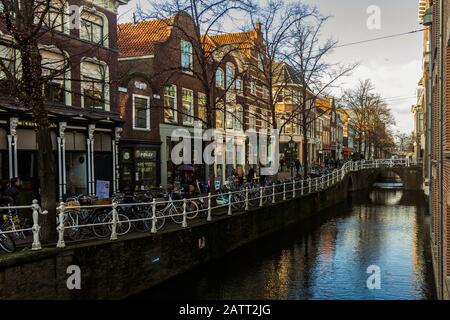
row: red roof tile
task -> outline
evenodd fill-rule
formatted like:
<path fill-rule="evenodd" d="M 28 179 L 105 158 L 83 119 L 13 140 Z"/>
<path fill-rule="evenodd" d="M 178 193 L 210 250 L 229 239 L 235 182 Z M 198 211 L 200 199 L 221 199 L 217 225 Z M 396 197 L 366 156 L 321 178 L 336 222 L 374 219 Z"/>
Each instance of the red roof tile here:
<path fill-rule="evenodd" d="M 120 57 L 136 57 L 153 54 L 155 49 L 155 44 L 163 42 L 169 38 L 171 31 L 171 22 L 168 20 L 147 20 L 134 24 L 132 23 L 118 24 L 118 45 L 120 52 Z"/>

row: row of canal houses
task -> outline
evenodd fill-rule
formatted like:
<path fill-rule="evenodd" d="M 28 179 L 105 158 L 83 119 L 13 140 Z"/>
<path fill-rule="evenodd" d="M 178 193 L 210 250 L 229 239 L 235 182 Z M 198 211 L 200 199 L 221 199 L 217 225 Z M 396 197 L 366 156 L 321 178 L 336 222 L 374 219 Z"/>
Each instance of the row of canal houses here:
<path fill-rule="evenodd" d="M 220 63 L 216 73 L 213 92 L 206 93 L 203 84 L 193 74 L 200 67 L 190 40 L 196 35 L 190 15 L 179 13 L 172 17 L 170 23 L 165 20 L 151 20 L 134 23 L 117 24 L 118 6 L 127 4 L 129 0 L 69 0 L 68 4 L 78 6 L 82 28 L 69 28 L 63 22 L 50 39 L 43 39 L 41 54 L 45 62 L 57 61 L 61 53 L 53 49 L 52 42 L 65 42 L 64 59 L 70 60 L 70 67 L 61 78 L 52 82 L 45 90 L 47 105 L 52 126 L 52 138 L 58 171 L 58 191 L 60 198 L 81 194 L 96 194 L 100 190 L 110 192 L 140 190 L 170 183 L 177 178 L 177 169 L 169 158 L 174 144 L 171 140 L 172 131 L 181 128 L 193 131 L 194 119 L 204 119 L 206 114 L 206 94 L 213 98 L 220 97 L 224 108 L 214 111 L 215 126 L 234 136 L 234 144 L 246 147 L 244 131 L 248 129 L 270 129 L 272 116 L 268 103 L 269 92 L 264 88 L 259 72 L 244 70 L 249 61 L 257 65 L 265 59 L 258 54 L 263 44 L 260 24 L 248 32 L 202 37 L 199 41 L 212 47 L 226 44 L 243 46 Z M 37 170 L 35 125 L 29 112 L 16 103 L 10 91 L 0 90 L 0 180 L 18 177 L 37 193 L 39 184 Z M 316 119 L 308 134 L 309 160 L 311 164 L 348 157 L 353 153 L 353 131 L 350 118 L 346 112 L 336 107 L 334 99 L 318 99 L 317 109 L 321 116 Z M 281 138 L 280 153 L 290 163 L 296 158 L 302 159 L 301 136 L 298 124 L 284 126 Z M 278 124 L 285 121 L 283 117 L 298 96 L 285 93 L 277 97 L 276 116 Z M 248 169 L 248 165 L 238 165 L 236 161 L 234 165 L 214 165 L 214 176 L 224 178 L 230 175 L 233 169 L 244 175 Z M 6 45 L 0 45 L 0 59 L 17 68 L 16 52 Z M 299 82 L 289 66 L 283 64 L 279 71 L 291 75 L 288 79 L 292 88 L 298 88 Z M 11 39 L 1 22 L 0 36 L 4 41 Z M 210 176 L 201 165 L 196 167 L 198 177 Z M 287 145 L 292 138 L 297 146 L 292 154 Z M 0 73 L 0 84 L 4 78 Z"/>

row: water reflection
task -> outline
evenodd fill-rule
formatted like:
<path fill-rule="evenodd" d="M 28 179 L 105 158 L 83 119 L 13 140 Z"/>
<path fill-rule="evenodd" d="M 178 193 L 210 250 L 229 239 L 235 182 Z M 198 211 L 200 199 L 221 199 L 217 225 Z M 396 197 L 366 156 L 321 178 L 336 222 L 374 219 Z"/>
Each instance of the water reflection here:
<path fill-rule="evenodd" d="M 400 189 L 390 190 L 382 188 L 383 189 L 377 189 L 370 192 L 370 196 L 369 196 L 372 202 L 372 204 L 377 205 L 386 205 L 391 206 L 399 204 L 401 202 L 404 192 L 404 191 Z"/>
<path fill-rule="evenodd" d="M 424 253 L 425 249 L 423 213 L 425 206 L 420 194 L 393 190 L 374 190 L 367 194 L 358 194 L 353 197 L 353 205 L 349 208 L 342 207 L 342 212 L 295 226 L 245 247 L 216 262 L 174 279 L 154 289 L 135 297 L 142 299 L 317 299 L 424 299 L 433 298 L 429 266 Z M 382 276 L 382 290 L 370 291 L 366 285 L 368 275 L 365 270 L 371 265 L 380 265 Z"/>

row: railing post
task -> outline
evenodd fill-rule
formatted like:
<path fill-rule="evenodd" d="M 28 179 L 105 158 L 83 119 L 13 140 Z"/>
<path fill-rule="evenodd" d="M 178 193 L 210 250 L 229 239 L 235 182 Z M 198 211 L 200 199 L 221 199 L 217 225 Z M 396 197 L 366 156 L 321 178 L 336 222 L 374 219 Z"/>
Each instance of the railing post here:
<path fill-rule="evenodd" d="M 58 207 L 59 215 L 59 225 L 57 226 L 58 236 L 57 248 L 63 248 L 65 247 L 64 236 L 64 224 L 65 210 L 65 206 L 64 202 L 60 202 L 60 206 Z"/>
<path fill-rule="evenodd" d="M 275 183 L 273 183 L 272 190 L 273 191 L 272 196 L 272 204 L 275 204 L 276 202 L 275 187 Z"/>
<path fill-rule="evenodd" d="M 38 223 L 39 214 L 44 214 L 44 215 L 48 213 L 47 211 L 42 211 L 38 203 L 38 200 L 33 200 L 32 202 L 33 216 L 32 215 L 33 221 L 33 228 L 32 226 L 33 237 L 32 250 L 41 250 L 41 244 L 39 239 L 39 235 L 40 227 Z"/>
<path fill-rule="evenodd" d="M 314 179 L 315 183 L 315 192 L 319 191 L 318 190 L 318 183 L 319 185 L 318 180 L 320 179 L 316 178 Z"/>
<path fill-rule="evenodd" d="M 293 197 L 295 200 L 296 196 L 296 182 L 294 179 L 293 184 Z"/>
<path fill-rule="evenodd" d="M 287 183 L 283 182 L 283 201 L 286 201 L 286 184 Z"/>
<path fill-rule="evenodd" d="M 249 191 L 248 187 L 246 187 L 245 194 L 245 211 L 248 211 L 249 209 Z"/>
<path fill-rule="evenodd" d="M 182 227 L 185 228 L 187 227 L 187 200 L 185 197 L 183 200 L 183 218 Z"/>
<path fill-rule="evenodd" d="M 321 176 L 321 188 L 322 190 L 326 189 L 325 186 L 324 176 Z"/>
<path fill-rule="evenodd" d="M 157 233 L 156 222 L 156 199 L 153 199 L 152 204 L 152 224 L 151 233 Z"/>
<path fill-rule="evenodd" d="M 300 189 L 301 193 L 302 197 L 304 194 L 304 180 L 302 177 L 301 184 L 301 191 Z"/>
<path fill-rule="evenodd" d="M 117 226 L 118 220 L 117 203 L 113 202 L 112 205 L 112 224 L 111 228 L 112 230 L 110 240 L 117 240 Z"/>
<path fill-rule="evenodd" d="M 228 205 L 228 216 L 231 216 L 232 214 L 232 194 L 230 190 L 228 193 L 229 202 Z"/>
<path fill-rule="evenodd" d="M 212 221 L 212 217 L 211 212 L 212 204 L 211 193 L 208 193 L 208 212 L 207 221 Z"/>
<path fill-rule="evenodd" d="M 263 188 L 264 187 L 260 186 L 260 201 L 259 206 L 262 207 L 263 207 Z"/>
<path fill-rule="evenodd" d="M 312 193 L 311 192 L 311 179 L 312 178 L 308 177 L 308 194 Z"/>

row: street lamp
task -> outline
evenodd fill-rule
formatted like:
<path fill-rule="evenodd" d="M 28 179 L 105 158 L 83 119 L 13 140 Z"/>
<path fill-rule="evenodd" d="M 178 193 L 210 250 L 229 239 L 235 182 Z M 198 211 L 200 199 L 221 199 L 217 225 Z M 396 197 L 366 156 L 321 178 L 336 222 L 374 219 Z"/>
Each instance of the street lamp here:
<path fill-rule="evenodd" d="M 295 141 L 293 140 L 293 136 L 289 137 L 291 138 L 289 142 L 288 143 L 289 149 L 290 147 L 291 162 L 290 167 L 291 165 L 291 178 L 293 178 L 293 173 L 294 155 Z"/>

